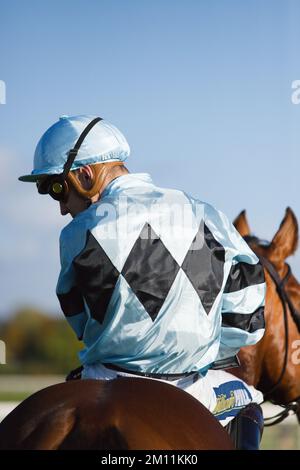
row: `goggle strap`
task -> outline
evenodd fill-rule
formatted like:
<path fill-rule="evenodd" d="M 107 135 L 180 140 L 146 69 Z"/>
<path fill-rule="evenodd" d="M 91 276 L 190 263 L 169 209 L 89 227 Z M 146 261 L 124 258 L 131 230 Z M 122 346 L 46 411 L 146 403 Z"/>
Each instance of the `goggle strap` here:
<path fill-rule="evenodd" d="M 100 117 L 97 117 L 90 122 L 83 131 L 79 137 L 73 148 L 68 152 L 68 158 L 64 166 L 63 171 L 61 175 L 62 179 L 65 180 L 68 174 L 77 155 L 81 145 L 87 135 L 90 131 L 95 125 L 97 123 L 102 120 L 104 119 Z"/>

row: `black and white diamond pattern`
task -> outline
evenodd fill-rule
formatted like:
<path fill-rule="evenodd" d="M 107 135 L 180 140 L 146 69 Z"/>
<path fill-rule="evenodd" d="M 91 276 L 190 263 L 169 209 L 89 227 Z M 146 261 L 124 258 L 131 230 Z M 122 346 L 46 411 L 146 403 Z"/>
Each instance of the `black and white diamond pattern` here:
<path fill-rule="evenodd" d="M 215 238 L 206 225 L 202 222 L 181 266 L 175 260 L 161 239 L 155 232 L 149 223 L 145 223 L 127 258 L 121 272 L 117 269 L 91 232 L 88 232 L 85 248 L 73 261 L 78 286 L 89 307 L 92 317 L 103 323 L 106 311 L 120 275 L 124 277 L 126 281 L 154 322 L 171 288 L 180 269 L 184 271 L 196 291 L 207 314 L 208 314 L 220 290 L 223 279 L 223 270 L 225 258 L 225 251 L 223 247 Z M 199 239 L 201 243 L 196 244 Z"/>
<path fill-rule="evenodd" d="M 202 220 L 198 231 L 184 260 L 182 264 L 182 268 L 191 282 L 196 291 L 207 314 L 209 313 L 221 288 L 223 279 L 223 271 L 225 259 L 225 249 L 214 237 L 212 233 Z"/>
<path fill-rule="evenodd" d="M 163 304 L 172 285 L 180 268 L 161 240 L 148 223 L 146 223 L 143 228 L 126 261 L 121 273 L 152 319 L 154 321 L 158 314 L 160 309 Z"/>
<path fill-rule="evenodd" d="M 76 282 L 82 294 L 86 301 L 91 313 L 91 316 L 103 324 L 106 311 L 115 287 L 117 281 L 119 277 L 119 272 L 115 267 L 106 253 L 91 232 L 89 230 L 85 247 L 79 255 L 73 260 L 73 264 L 76 275 Z"/>

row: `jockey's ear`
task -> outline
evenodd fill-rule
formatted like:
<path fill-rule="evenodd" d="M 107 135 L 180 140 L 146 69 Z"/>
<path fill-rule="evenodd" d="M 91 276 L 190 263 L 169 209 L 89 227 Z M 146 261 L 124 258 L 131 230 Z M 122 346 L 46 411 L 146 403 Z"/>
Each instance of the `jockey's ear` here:
<path fill-rule="evenodd" d="M 274 237 L 268 249 L 268 256 L 270 260 L 275 263 L 281 263 L 285 261 L 285 259 L 295 253 L 298 243 L 298 224 L 297 219 L 294 213 L 291 208 L 287 207 L 284 219 L 282 221 L 280 227 Z"/>
<path fill-rule="evenodd" d="M 246 210 L 243 210 L 235 219 L 233 222 L 233 224 L 242 237 L 244 237 L 250 235 L 251 231 L 249 226 L 246 214 Z"/>
<path fill-rule="evenodd" d="M 94 181 L 94 175 L 90 165 L 85 165 L 76 170 L 76 174 L 77 178 L 80 182 L 83 189 L 87 190 L 91 189 L 92 186 Z"/>

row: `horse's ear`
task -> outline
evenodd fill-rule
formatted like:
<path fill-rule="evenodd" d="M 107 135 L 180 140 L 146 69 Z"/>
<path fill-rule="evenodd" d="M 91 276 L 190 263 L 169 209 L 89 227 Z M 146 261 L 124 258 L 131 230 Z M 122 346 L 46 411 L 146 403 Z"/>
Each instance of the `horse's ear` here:
<path fill-rule="evenodd" d="M 288 257 L 295 253 L 298 243 L 298 224 L 297 219 L 294 213 L 291 208 L 287 207 L 284 219 L 282 221 L 279 228 L 272 241 L 268 250 L 269 255 L 269 259 L 275 263 L 284 261 Z"/>
<path fill-rule="evenodd" d="M 249 226 L 246 214 L 246 210 L 243 210 L 235 219 L 233 222 L 233 224 L 242 237 L 244 237 L 250 235 L 251 231 Z"/>

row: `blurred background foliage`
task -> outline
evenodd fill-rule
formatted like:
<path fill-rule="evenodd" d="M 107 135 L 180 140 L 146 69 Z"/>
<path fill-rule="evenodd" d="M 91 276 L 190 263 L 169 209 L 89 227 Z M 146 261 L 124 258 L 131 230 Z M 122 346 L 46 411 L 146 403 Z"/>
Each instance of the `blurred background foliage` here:
<path fill-rule="evenodd" d="M 6 345 L 6 365 L 0 367 L 0 374 L 66 374 L 80 364 L 77 355 L 83 344 L 78 341 L 74 333 L 64 318 L 60 318 L 49 316 L 41 311 L 30 308 L 23 308 L 17 311 L 6 320 L 0 323 L 0 339 L 4 341 Z"/>

